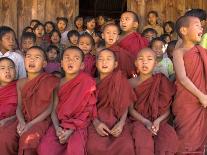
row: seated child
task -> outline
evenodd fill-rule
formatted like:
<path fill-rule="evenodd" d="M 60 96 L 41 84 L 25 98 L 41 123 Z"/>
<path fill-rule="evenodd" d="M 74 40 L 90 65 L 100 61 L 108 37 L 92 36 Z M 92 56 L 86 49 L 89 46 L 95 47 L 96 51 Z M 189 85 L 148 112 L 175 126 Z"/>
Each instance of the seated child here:
<path fill-rule="evenodd" d="M 145 30 L 147 28 L 154 28 L 152 29 L 156 30 L 158 37 L 162 35 L 163 33 L 163 28 L 157 23 L 159 22 L 157 22 L 159 17 L 157 12 L 155 11 L 150 11 L 147 16 L 148 24 L 149 25 L 146 25 L 143 29 Z"/>
<path fill-rule="evenodd" d="M 83 155 L 87 154 L 86 152 L 87 132 L 87 128 L 92 118 L 93 113 L 96 108 L 96 97 L 95 93 L 96 87 L 95 81 L 87 74 L 82 72 L 81 71 L 84 66 L 83 59 L 84 61 L 84 55 L 82 51 L 77 47 L 70 47 L 65 49 L 62 57 L 61 64 L 65 73 L 65 77 L 61 79 L 59 86 L 56 91 L 55 96 L 53 109 L 52 116 L 53 125 L 49 128 L 38 149 L 38 155 Z"/>
<path fill-rule="evenodd" d="M 121 29 L 123 32 L 123 34 L 119 40 L 117 44 L 121 47 L 130 52 L 134 57 L 135 58 L 138 52 L 143 48 L 148 46 L 148 40 L 144 37 L 143 37 L 137 32 L 139 21 L 137 14 L 131 11 L 127 11 L 123 13 L 122 14 L 120 20 L 120 25 Z"/>
<path fill-rule="evenodd" d="M 82 33 L 84 34 L 80 35 L 78 42 L 78 46 L 83 52 L 85 56 L 84 57 L 84 67 L 83 71 L 91 75 L 92 76 L 96 75 L 95 74 L 96 69 L 95 64 L 95 56 L 91 54 L 91 52 L 93 49 L 95 45 L 95 43 L 91 35 L 87 33 Z"/>
<path fill-rule="evenodd" d="M 61 38 L 60 43 L 63 44 L 66 48 L 68 45 L 68 40 L 67 36 L 68 32 L 67 27 L 68 23 L 68 19 L 65 17 L 58 17 L 56 18 L 57 22 L 57 29 L 61 34 L 60 40 Z"/>
<path fill-rule="evenodd" d="M 115 70 L 118 65 L 115 54 L 111 50 L 107 49 L 103 49 L 98 53 L 96 65 L 99 72 L 99 77 L 97 80 L 97 91 L 98 95 L 97 100 L 98 98 L 97 105 L 97 113 L 94 117 L 93 123 L 89 126 L 87 147 L 87 151 L 88 155 L 104 155 L 108 154 L 113 155 L 135 155 L 133 141 L 128 125 L 126 121 L 128 110 L 129 105 L 133 103 L 136 98 L 132 88 L 125 77 L 119 70 Z"/>
<path fill-rule="evenodd" d="M 85 32 L 86 32 L 91 35 L 94 33 L 95 33 L 96 21 L 94 17 L 90 16 L 86 17 L 84 20 L 84 24 L 86 28 Z"/>
<path fill-rule="evenodd" d="M 13 50 L 15 43 L 15 34 L 14 30 L 9 27 L 5 26 L 0 26 L 0 58 L 3 57 L 7 57 L 13 60 L 15 64 L 16 71 L 16 75 L 17 79 L 21 78 L 26 77 L 26 73 L 24 65 L 24 61 L 22 55 L 21 55 Z"/>
<path fill-rule="evenodd" d="M 11 125 L 16 119 L 16 111 L 17 103 L 17 99 L 16 80 L 15 82 L 16 74 L 15 65 L 13 61 L 10 59 L 6 57 L 2 57 L 4 58 L 0 58 L 0 138 L 2 142 L 3 139 L 7 139 L 9 135 L 4 133 L 6 132 L 9 130 L 10 130 Z M 0 150 L 2 155 L 7 155 L 7 152 L 5 152 L 5 146 L 3 145 L 0 145 Z M 10 154 L 14 154 L 16 153 L 11 151 Z M 7 147 L 8 151 L 10 149 L 10 145 L 8 149 Z M 13 134 L 15 133 L 11 133 L 9 134 Z"/>
<path fill-rule="evenodd" d="M 82 34 L 84 30 L 83 27 L 84 29 L 83 25 L 84 27 L 83 21 L 83 17 L 81 16 L 76 16 L 74 20 L 74 25 L 76 29 L 79 33 L 80 34 Z"/>
<path fill-rule="evenodd" d="M 23 34 L 22 32 L 21 41 L 21 51 L 24 58 L 25 55 L 27 50 L 33 46 L 35 45 L 36 41 L 36 37 L 34 33 L 30 32 L 24 32 Z"/>
<path fill-rule="evenodd" d="M 124 49 L 117 44 L 117 39 L 118 41 L 119 37 L 120 30 L 118 26 L 112 23 L 108 23 L 110 24 L 106 24 L 103 28 L 102 38 L 105 40 L 105 47 L 108 48 L 114 52 L 115 53 L 119 66 L 118 64 L 117 69 L 120 69 L 127 78 L 131 78 L 136 72 L 135 73 L 135 68 L 134 63 L 135 59 L 133 55 L 128 51 Z"/>
<path fill-rule="evenodd" d="M 35 25 L 40 23 L 40 21 L 36 19 L 32 19 L 30 22 L 30 27 L 33 29 Z"/>
<path fill-rule="evenodd" d="M 178 135 L 179 141 L 179 150 L 178 150 L 180 154 L 203 154 L 206 148 L 207 142 L 207 134 L 206 130 L 207 124 L 207 113 L 206 109 L 207 105 L 207 79 L 206 81 L 207 73 L 207 50 L 196 44 L 200 42 L 202 35 L 203 29 L 200 22 L 199 18 L 190 16 L 182 16 L 177 20 L 176 25 L 176 31 L 183 42 L 180 47 L 173 51 L 173 63 L 175 68 L 176 78 L 176 90 L 177 90 L 173 104 L 172 109 L 175 116 L 175 128 Z"/>
<path fill-rule="evenodd" d="M 139 72 L 139 76 L 135 78 L 130 79 L 130 82 L 135 91 L 137 97 L 137 101 L 132 105 L 131 105 L 129 110 L 132 117 L 133 128 L 132 129 L 132 135 L 135 140 L 135 149 L 137 155 L 173 155 L 177 152 L 177 148 L 178 144 L 177 137 L 175 130 L 167 123 L 168 117 L 170 113 L 170 106 L 173 100 L 173 96 L 175 91 L 173 85 L 164 75 L 160 74 L 153 75 L 153 70 L 156 64 L 156 55 L 154 51 L 149 48 L 145 48 L 140 51 L 135 62 L 136 67 Z"/>
<path fill-rule="evenodd" d="M 157 37 L 157 33 L 156 30 L 155 30 L 151 28 L 146 28 L 148 29 L 143 30 L 142 35 L 144 37 L 147 39 L 148 39 L 149 42 L 153 41 L 151 40 Z"/>
<path fill-rule="evenodd" d="M 172 61 L 167 57 L 164 57 L 163 46 L 164 46 L 164 42 L 160 38 L 156 38 L 151 41 L 151 46 L 150 44 L 151 49 L 155 51 L 157 59 L 157 63 L 155 67 L 154 68 L 153 74 L 154 72 L 154 74 L 159 73 L 163 73 L 166 77 L 170 79 L 170 78 L 174 73 Z"/>
<path fill-rule="evenodd" d="M 79 37 L 80 36 L 79 32 L 75 30 L 70 30 L 72 31 L 69 31 L 67 35 L 70 46 L 77 46 Z"/>
<path fill-rule="evenodd" d="M 47 21 L 47 23 L 46 21 L 44 25 L 45 33 L 43 37 L 43 40 L 46 40 L 49 44 L 51 40 L 50 39 L 50 34 L 55 28 L 55 24 L 51 21 Z"/>
<path fill-rule="evenodd" d="M 53 73 L 55 71 L 59 71 L 61 70 L 60 63 L 58 61 L 59 50 L 58 49 L 55 45 L 50 45 L 47 49 L 47 62 L 48 60 L 46 67 L 44 67 L 44 71 L 48 73 Z"/>

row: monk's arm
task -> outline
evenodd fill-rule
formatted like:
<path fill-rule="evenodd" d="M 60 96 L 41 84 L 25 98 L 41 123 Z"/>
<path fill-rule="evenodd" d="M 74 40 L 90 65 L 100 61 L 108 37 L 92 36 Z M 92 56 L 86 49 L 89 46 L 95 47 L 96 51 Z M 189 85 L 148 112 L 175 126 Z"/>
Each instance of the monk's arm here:
<path fill-rule="evenodd" d="M 123 125 L 124 125 L 127 117 L 128 112 L 128 108 L 123 115 L 121 117 L 119 122 Z"/>
<path fill-rule="evenodd" d="M 179 48 L 180 49 L 176 49 L 173 53 L 173 62 L 175 71 L 178 79 L 183 86 L 195 96 L 200 99 L 204 94 L 195 86 L 191 80 L 187 77 L 185 68 L 184 64 L 183 55 L 184 57 L 184 52 Z"/>
<path fill-rule="evenodd" d="M 168 115 L 169 117 L 170 112 L 169 108 L 165 113 L 158 117 L 155 121 L 158 121 L 160 124 L 163 120 L 167 119 Z"/>
<path fill-rule="evenodd" d="M 4 119 L 0 120 L 0 122 L 3 121 L 1 122 L 7 123 L 7 122 L 15 119 L 16 117 L 16 115 L 15 115 L 8 117 Z"/>
<path fill-rule="evenodd" d="M 56 130 L 59 128 L 59 121 L 57 117 L 56 110 L 58 103 L 58 99 L 59 101 L 58 97 L 57 92 L 59 90 L 55 89 L 54 96 L 53 110 L 52 111 L 51 118 L 54 126 Z"/>
<path fill-rule="evenodd" d="M 33 125 L 40 122 L 44 120 L 51 114 L 52 110 L 53 103 L 52 105 L 53 101 L 53 92 L 51 95 L 51 100 L 48 106 L 45 111 L 44 111 L 38 116 L 36 118 L 29 122 L 32 126 Z"/>
<path fill-rule="evenodd" d="M 17 89 L 18 99 L 18 103 L 16 113 L 17 118 L 20 123 L 25 123 L 25 121 L 24 117 L 22 113 L 22 104 L 21 93 L 20 86 L 22 82 L 20 79 L 17 83 Z"/>

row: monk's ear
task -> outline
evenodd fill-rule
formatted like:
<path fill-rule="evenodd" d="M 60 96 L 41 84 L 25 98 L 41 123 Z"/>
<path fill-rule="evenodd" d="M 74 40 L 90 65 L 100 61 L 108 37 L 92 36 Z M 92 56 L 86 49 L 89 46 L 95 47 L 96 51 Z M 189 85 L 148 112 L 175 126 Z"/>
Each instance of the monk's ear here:
<path fill-rule="evenodd" d="M 82 71 L 85 67 L 84 62 L 82 62 L 80 68 Z"/>
<path fill-rule="evenodd" d="M 139 22 L 134 22 L 133 26 L 134 30 L 138 29 L 139 24 L 137 23 Z"/>
<path fill-rule="evenodd" d="M 43 63 L 43 67 L 44 69 L 47 65 L 47 61 L 45 59 Z"/>
<path fill-rule="evenodd" d="M 180 29 L 180 33 L 183 35 L 186 35 L 188 31 L 186 30 L 189 30 L 185 27 L 181 27 Z"/>
<path fill-rule="evenodd" d="M 115 68 L 119 67 L 118 66 L 118 61 L 115 61 Z"/>
<path fill-rule="evenodd" d="M 102 39 L 104 39 L 104 35 L 105 34 L 101 33 Z"/>
<path fill-rule="evenodd" d="M 134 63 L 136 68 L 138 67 L 138 65 L 137 58 Z"/>

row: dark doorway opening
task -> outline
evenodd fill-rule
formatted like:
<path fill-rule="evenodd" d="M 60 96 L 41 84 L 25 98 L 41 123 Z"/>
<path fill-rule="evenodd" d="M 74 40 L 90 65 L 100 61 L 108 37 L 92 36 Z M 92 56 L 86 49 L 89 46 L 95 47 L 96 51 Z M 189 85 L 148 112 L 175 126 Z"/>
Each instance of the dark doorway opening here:
<path fill-rule="evenodd" d="M 127 0 L 79 0 L 79 11 L 81 16 L 92 16 L 97 17 L 99 15 L 103 15 L 114 18 L 116 19 L 120 17 L 121 13 L 127 10 Z"/>

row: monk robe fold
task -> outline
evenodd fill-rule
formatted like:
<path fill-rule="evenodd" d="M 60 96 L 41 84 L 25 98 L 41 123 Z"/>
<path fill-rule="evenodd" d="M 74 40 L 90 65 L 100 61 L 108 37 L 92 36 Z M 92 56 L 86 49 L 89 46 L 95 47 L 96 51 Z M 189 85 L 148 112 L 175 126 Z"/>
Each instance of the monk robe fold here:
<path fill-rule="evenodd" d="M 129 105 L 135 101 L 136 97 L 127 80 L 121 73 L 121 71 L 115 71 L 106 77 L 102 80 L 100 82 L 97 86 L 98 97 L 97 108 L 97 118 L 104 123 L 111 129 L 119 120 L 124 113 L 128 109 Z M 133 140 L 128 127 L 127 123 L 126 123 L 122 132 L 120 136 L 116 138 L 110 135 L 109 137 L 101 137 L 96 131 L 92 123 L 89 128 L 89 135 L 87 145 L 88 151 L 88 155 L 104 155 L 108 154 L 113 155 L 125 155 L 127 154 L 134 155 L 134 147 Z"/>
<path fill-rule="evenodd" d="M 16 115 L 17 101 L 17 96 L 16 81 L 9 83 L 8 85 L 1 88 L 0 89 L 0 120 Z M 0 137 L 1 141 L 0 142 L 0 151 L 2 155 L 13 155 L 17 154 L 18 145 L 15 143 L 10 143 L 10 144 L 7 148 L 2 142 L 2 140 L 5 140 L 9 138 L 7 137 L 15 137 L 16 134 L 16 130 L 15 132 L 12 132 L 11 128 L 13 128 L 13 125 L 15 120 L 12 120 L 0 127 Z M 17 138 L 13 138 L 15 139 Z"/>
<path fill-rule="evenodd" d="M 135 64 L 134 66 L 135 58 L 129 51 L 128 51 L 123 48 L 122 49 L 119 45 L 115 44 L 116 45 L 112 45 L 109 49 L 113 51 L 115 53 L 118 63 L 118 65 L 117 70 L 121 70 L 126 77 L 129 78 L 133 77 L 133 73 L 134 74 L 136 73 Z"/>
<path fill-rule="evenodd" d="M 57 155 L 61 154 L 66 155 L 82 155 L 86 154 L 86 149 L 85 145 L 87 140 L 87 127 L 91 121 L 92 117 L 93 117 L 93 113 L 96 109 L 96 97 L 95 93 L 96 87 L 95 82 L 88 74 L 81 72 L 75 78 L 61 86 L 58 92 L 58 96 L 59 100 L 56 112 L 60 123 L 60 126 L 64 129 L 72 129 L 74 130 L 72 134 L 68 139 L 66 144 L 63 145 L 59 143 L 59 139 L 56 135 L 56 131 L 52 125 L 49 130 L 43 139 L 39 147 L 38 151 L 39 155 L 46 155 L 48 154 L 53 155 Z"/>
<path fill-rule="evenodd" d="M 148 40 L 140 35 L 140 34 L 136 32 L 131 32 L 133 33 L 129 34 L 118 41 L 118 45 L 128 51 L 136 58 L 138 52 L 143 48 L 147 47 L 148 45 Z"/>
<path fill-rule="evenodd" d="M 207 109 L 202 106 L 197 97 L 196 97 L 190 92 L 181 84 L 179 80 L 176 80 L 176 86 L 177 90 L 175 100 L 173 104 L 173 112 L 175 116 L 175 125 L 179 140 L 180 144 L 179 148 L 179 152 L 184 152 L 203 151 L 204 147 L 207 143 L 207 131 L 206 133 L 207 125 Z M 195 46 L 184 54 L 184 63 L 187 76 L 194 84 L 199 90 L 205 94 L 207 94 L 207 50 L 206 50 L 200 46 Z"/>
<path fill-rule="evenodd" d="M 152 122 L 165 113 L 169 110 L 173 97 L 175 91 L 173 86 L 164 75 L 160 74 L 156 74 L 139 85 L 135 88 L 135 92 L 137 97 L 137 100 L 134 106 L 138 113 L 139 113 L 144 117 Z M 169 125 L 168 125 L 166 119 L 160 123 L 160 128 L 157 135 L 153 137 L 151 132 L 144 125 L 144 124 L 139 121 L 133 121 L 133 136 L 135 140 L 135 144 L 136 150 L 137 155 L 141 154 L 150 155 L 156 154 L 158 151 L 163 153 L 167 152 L 176 153 L 177 149 L 177 137 L 175 132 L 173 128 Z"/>

